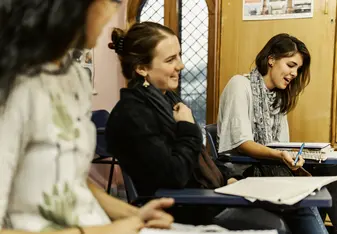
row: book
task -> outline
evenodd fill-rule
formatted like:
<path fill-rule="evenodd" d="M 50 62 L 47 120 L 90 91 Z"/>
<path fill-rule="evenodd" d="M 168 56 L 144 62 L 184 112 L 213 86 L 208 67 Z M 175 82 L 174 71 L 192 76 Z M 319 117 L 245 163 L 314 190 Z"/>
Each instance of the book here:
<path fill-rule="evenodd" d="M 320 161 L 325 161 L 327 158 L 332 157 L 337 157 L 337 153 L 334 153 L 334 149 L 331 147 L 330 143 L 305 143 L 304 148 L 302 152 L 302 157 L 305 159 Z M 297 142 L 276 142 L 274 143 L 270 143 L 265 145 L 268 147 L 273 148 L 284 151 L 288 151 L 289 152 L 291 156 L 296 157 L 297 154 L 302 144 L 303 143 Z"/>
<path fill-rule="evenodd" d="M 240 180 L 234 183 L 214 190 L 217 193 L 240 196 L 252 202 L 257 200 L 261 201 L 265 201 L 276 204 L 289 205 L 293 205 L 300 201 L 311 194 L 316 190 L 320 190 L 324 186 L 337 180 L 337 176 L 329 176 L 325 177 L 324 176 L 320 177 L 249 177 L 245 179 Z"/>

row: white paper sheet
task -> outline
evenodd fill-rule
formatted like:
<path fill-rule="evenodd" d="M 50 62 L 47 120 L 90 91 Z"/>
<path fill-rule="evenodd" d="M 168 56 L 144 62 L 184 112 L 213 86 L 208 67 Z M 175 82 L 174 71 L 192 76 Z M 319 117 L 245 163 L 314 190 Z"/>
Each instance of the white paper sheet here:
<path fill-rule="evenodd" d="M 324 186 L 332 182 L 337 181 L 337 176 L 332 176 L 330 177 L 250 177 L 220 188 L 215 189 L 215 192 L 224 194 L 241 196 L 251 201 L 257 200 L 262 201 L 267 201 L 275 204 L 279 204 L 292 205 L 300 201 L 315 191 L 320 189 Z"/>

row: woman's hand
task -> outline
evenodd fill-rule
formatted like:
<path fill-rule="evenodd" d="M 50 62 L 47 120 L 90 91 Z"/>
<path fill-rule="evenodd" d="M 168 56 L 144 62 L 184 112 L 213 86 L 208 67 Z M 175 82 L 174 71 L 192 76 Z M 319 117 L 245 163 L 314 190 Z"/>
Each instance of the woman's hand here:
<path fill-rule="evenodd" d="M 96 232 L 100 234 L 138 234 L 143 227 L 144 227 L 144 223 L 140 217 L 134 216 L 133 216 L 126 218 L 117 220 L 112 222 L 111 224 L 99 227 L 94 228 L 99 230 L 95 230 L 94 232 Z"/>
<path fill-rule="evenodd" d="M 227 185 L 237 182 L 238 180 L 234 178 L 231 178 L 227 180 Z"/>
<path fill-rule="evenodd" d="M 164 212 L 163 209 L 171 207 L 174 203 L 174 200 L 171 198 L 162 198 L 160 199 L 156 199 L 149 202 L 145 205 L 139 209 L 139 216 L 144 222 L 146 227 L 160 228 L 169 229 L 173 221 L 173 217 L 167 213 Z"/>
<path fill-rule="evenodd" d="M 281 151 L 281 156 L 283 161 L 290 169 L 295 171 L 302 167 L 304 165 L 305 161 L 302 156 L 299 156 L 299 160 L 297 162 L 295 166 L 295 163 L 294 158 L 286 151 Z"/>
<path fill-rule="evenodd" d="M 195 123 L 194 120 L 191 109 L 189 108 L 184 104 L 180 102 L 181 103 L 176 104 L 173 108 L 173 115 L 176 122 L 182 121 L 186 121 L 191 123 Z"/>

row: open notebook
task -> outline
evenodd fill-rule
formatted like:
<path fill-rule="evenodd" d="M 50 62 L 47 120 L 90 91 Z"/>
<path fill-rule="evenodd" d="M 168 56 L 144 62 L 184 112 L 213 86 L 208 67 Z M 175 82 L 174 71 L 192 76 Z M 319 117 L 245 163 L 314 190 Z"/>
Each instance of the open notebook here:
<path fill-rule="evenodd" d="M 240 180 L 232 184 L 219 188 L 215 189 L 215 192 L 224 194 L 241 196 L 252 202 L 256 200 L 263 201 L 267 201 L 276 204 L 280 204 L 291 205 L 295 204 L 311 194 L 316 190 L 318 190 L 324 186 L 337 180 L 337 176 L 332 176 L 328 177 L 249 177 L 245 179 Z"/>
<path fill-rule="evenodd" d="M 207 234 L 211 233 L 222 234 L 235 234 L 233 233 L 242 234 L 277 234 L 277 230 L 266 230 L 262 231 L 258 230 L 254 231 L 231 231 L 215 225 L 197 226 L 174 223 L 172 226 L 172 229 L 168 230 L 160 229 L 145 228 L 141 230 L 140 234 L 193 234 L 191 233 L 198 234 Z"/>
<path fill-rule="evenodd" d="M 331 146 L 330 143 L 305 143 L 305 144 L 302 155 L 303 159 L 307 159 L 319 161 L 324 161 L 329 158 L 337 158 L 337 152 L 334 152 L 334 150 Z M 287 151 L 294 157 L 296 156 L 302 144 L 303 143 L 297 142 L 276 142 L 274 143 L 270 143 L 265 146 L 269 146 L 268 147 Z"/>

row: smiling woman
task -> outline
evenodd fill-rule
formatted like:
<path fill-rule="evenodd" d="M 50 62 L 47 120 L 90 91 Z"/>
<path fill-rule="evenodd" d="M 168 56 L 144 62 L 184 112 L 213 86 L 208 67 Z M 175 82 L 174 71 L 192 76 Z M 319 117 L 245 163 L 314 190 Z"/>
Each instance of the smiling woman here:
<path fill-rule="evenodd" d="M 296 105 L 299 95 L 310 82 L 310 63 L 311 59 L 310 54 L 305 44 L 296 38 L 287 34 L 279 34 L 271 38 L 257 56 L 255 61 L 257 70 L 261 75 L 269 90 L 275 91 L 277 97 L 274 101 L 274 106 L 280 104 L 280 113 L 289 113 Z"/>
<path fill-rule="evenodd" d="M 180 55 L 180 45 L 177 37 L 169 28 L 153 22 L 135 23 L 129 30 L 125 32 L 116 28 L 112 34 L 112 41 L 109 46 L 119 55 L 124 76 L 129 81 L 128 87 L 121 90 L 121 98 L 111 112 L 106 128 L 106 136 L 108 147 L 108 151 L 117 157 L 122 168 L 131 176 L 140 195 L 152 195 L 157 188 L 182 188 L 186 187 L 203 188 L 214 188 L 222 186 L 226 183 L 221 173 L 209 156 L 202 143 L 202 137 L 200 128 L 195 122 L 191 111 L 174 92 L 178 85 L 179 73 L 184 67 Z M 209 224 L 216 213 L 222 211 L 200 212 L 196 218 L 192 213 L 184 217 L 173 210 L 177 222 L 192 222 L 196 224 L 200 224 L 205 222 Z"/>
<path fill-rule="evenodd" d="M 140 194 L 150 194 L 158 188 L 163 187 L 179 187 L 192 186 L 217 187 L 223 183 L 223 177 L 207 155 L 199 160 L 205 160 L 214 168 L 213 173 L 208 174 L 199 167 L 193 166 L 200 156 L 202 149 L 201 131 L 195 122 L 190 109 L 182 103 L 180 97 L 172 91 L 178 87 L 179 73 L 184 67 L 180 55 L 180 45 L 177 37 L 170 28 L 152 22 L 135 23 L 127 32 L 115 28 L 112 34 L 112 41 L 109 45 L 119 56 L 123 73 L 128 82 L 128 89 L 121 89 L 121 99 L 112 111 L 106 129 L 108 150 L 118 158 L 121 165 L 133 178 Z M 150 169 L 148 168 L 151 164 L 157 166 Z M 204 180 L 205 176 L 214 179 Z"/>
<path fill-rule="evenodd" d="M 247 76 L 236 75 L 229 81 L 222 94 L 220 100 L 218 120 L 219 153 L 238 152 L 259 159 L 275 159 L 280 161 L 280 165 L 255 164 L 244 168 L 233 165 L 237 170 L 241 169 L 243 177 L 254 176 L 302 176 L 310 174 L 302 168 L 304 161 L 301 156 L 296 165 L 288 152 L 269 148 L 264 145 L 273 142 L 289 142 L 289 132 L 286 114 L 296 106 L 298 97 L 310 80 L 310 54 L 304 43 L 296 38 L 287 34 L 278 34 L 270 39 L 256 57 L 256 67 Z M 327 232 L 315 206 L 311 208 L 296 209 L 288 213 L 275 212 L 285 219 L 292 233 L 296 234 L 305 233 L 310 234 Z"/>
<path fill-rule="evenodd" d="M 178 86 L 179 73 L 184 67 L 180 55 L 180 44 L 177 37 L 171 29 L 156 23 L 150 22 L 144 22 L 139 24 L 136 24 L 126 33 L 120 29 L 114 29 L 112 36 L 112 43 L 109 45 L 111 49 L 114 49 L 119 56 L 121 63 L 123 75 L 128 81 L 134 81 L 129 84 L 132 85 L 137 80 L 144 80 L 142 81 L 153 85 L 164 93 L 168 90 L 175 90 Z"/>
<path fill-rule="evenodd" d="M 269 40 L 256 57 L 256 68 L 252 70 L 250 74 L 246 76 L 237 75 L 232 78 L 221 95 L 219 108 L 218 123 L 219 151 L 220 153 L 235 149 L 242 150 L 247 153 L 243 145 L 248 141 L 252 141 L 264 145 L 271 142 L 278 141 L 289 141 L 287 120 L 285 115 L 296 106 L 299 95 L 309 83 L 310 79 L 310 54 L 304 43 L 294 37 L 287 34 L 278 34 Z M 289 155 L 281 155 L 281 152 L 273 150 L 266 147 L 264 153 L 258 151 L 258 155 L 272 158 L 283 159 L 291 166 L 293 162 Z M 256 156 L 253 152 L 251 156 Z"/>
<path fill-rule="evenodd" d="M 137 73 L 142 75 L 147 81 L 155 86 L 159 89 L 164 93 L 168 90 L 173 91 L 178 88 L 179 72 L 184 68 L 184 64 L 182 62 L 180 58 L 180 44 L 177 37 L 174 35 L 167 35 L 167 38 L 159 42 L 156 48 L 155 56 L 150 66 L 139 66 L 136 70 Z"/>

